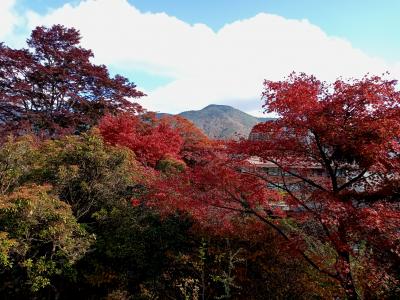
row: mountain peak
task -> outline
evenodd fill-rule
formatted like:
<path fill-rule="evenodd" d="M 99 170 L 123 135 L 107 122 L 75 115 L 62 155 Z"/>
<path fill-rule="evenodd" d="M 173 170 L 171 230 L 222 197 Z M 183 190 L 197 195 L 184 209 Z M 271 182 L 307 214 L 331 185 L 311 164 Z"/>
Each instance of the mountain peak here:
<path fill-rule="evenodd" d="M 202 109 L 196 111 L 192 110 L 178 114 L 190 120 L 206 134 L 213 139 L 235 139 L 241 137 L 247 138 L 254 125 L 261 122 L 265 121 L 265 119 L 252 116 L 231 106 L 225 105 L 210 104 Z"/>
<path fill-rule="evenodd" d="M 232 107 L 227 105 L 211 104 L 209 104 L 209 105 L 205 107 L 202 109 L 201 110 L 217 109 L 230 110 L 234 110 L 236 109 Z"/>

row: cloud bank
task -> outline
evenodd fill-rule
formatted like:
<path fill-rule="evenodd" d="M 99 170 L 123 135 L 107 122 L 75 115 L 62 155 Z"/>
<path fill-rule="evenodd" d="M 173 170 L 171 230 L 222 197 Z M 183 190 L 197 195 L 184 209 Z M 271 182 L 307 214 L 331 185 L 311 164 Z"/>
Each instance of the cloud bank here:
<path fill-rule="evenodd" d="M 125 0 L 83 0 L 76 5 L 68 4 L 42 15 L 29 11 L 24 14 L 26 30 L 39 25 L 61 24 L 79 29 L 83 37 L 82 43 L 85 47 L 93 49 L 96 62 L 106 64 L 118 70 L 141 70 L 159 76 L 167 76 L 171 78 L 170 82 L 147 92 L 149 96 L 141 102 L 147 109 L 175 113 L 185 110 L 201 108 L 211 103 L 230 104 L 254 114 L 260 114 L 262 85 L 264 79 L 279 80 L 293 71 L 313 74 L 322 79 L 330 81 L 338 77 L 361 77 L 367 73 L 380 74 L 389 70 L 394 77 L 400 78 L 400 64 L 389 65 L 382 59 L 368 56 L 360 50 L 356 49 L 346 40 L 326 35 L 321 29 L 305 20 L 293 20 L 270 14 L 261 13 L 251 18 L 237 21 L 226 25 L 216 32 L 204 24 L 191 25 L 164 13 L 155 13 L 141 12 Z M 2 0 L 0 6 L 0 38 L 5 36 L 12 31 L 16 23 L 16 16 L 12 12 L 13 0 Z"/>

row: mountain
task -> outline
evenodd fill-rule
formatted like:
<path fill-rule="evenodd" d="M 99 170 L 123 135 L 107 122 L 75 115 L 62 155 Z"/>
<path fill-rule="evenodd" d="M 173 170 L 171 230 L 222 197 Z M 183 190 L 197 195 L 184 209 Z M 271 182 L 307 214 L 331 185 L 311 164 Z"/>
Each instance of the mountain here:
<path fill-rule="evenodd" d="M 257 118 L 230 106 L 213 104 L 197 111 L 186 111 L 179 114 L 179 115 L 184 117 L 191 121 L 206 134 L 213 139 L 235 139 L 239 137 L 243 137 L 247 138 L 253 126 L 260 122 L 264 122 L 272 118 Z"/>

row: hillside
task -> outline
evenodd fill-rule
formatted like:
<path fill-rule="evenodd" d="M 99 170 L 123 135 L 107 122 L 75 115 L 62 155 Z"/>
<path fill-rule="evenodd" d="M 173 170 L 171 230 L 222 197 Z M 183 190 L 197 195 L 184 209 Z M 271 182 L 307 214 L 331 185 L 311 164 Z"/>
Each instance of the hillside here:
<path fill-rule="evenodd" d="M 258 123 L 268 120 L 268 118 L 257 118 L 230 106 L 213 104 L 197 111 L 186 111 L 179 114 L 191 121 L 212 139 L 228 139 L 241 137 L 245 137 L 247 138 L 253 126 Z"/>

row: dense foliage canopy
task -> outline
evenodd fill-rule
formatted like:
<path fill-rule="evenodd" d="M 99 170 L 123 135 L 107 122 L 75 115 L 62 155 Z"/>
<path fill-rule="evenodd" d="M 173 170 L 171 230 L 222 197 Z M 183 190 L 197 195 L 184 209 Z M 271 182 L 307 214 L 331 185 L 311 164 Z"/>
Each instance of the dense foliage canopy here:
<path fill-rule="evenodd" d="M 127 111 L 134 113 L 143 110 L 139 105 L 129 100 L 145 95 L 136 89 L 135 85 L 120 75 L 111 78 L 105 66 L 93 64 L 90 60 L 93 56 L 92 51 L 79 47 L 80 37 L 79 32 L 72 28 L 66 28 L 60 25 L 56 25 L 50 28 L 38 27 L 33 30 L 31 36 L 27 41 L 29 49 L 12 49 L 0 43 L 0 125 L 4 135 L 10 132 L 22 134 L 27 131 L 40 132 L 47 135 L 52 135 L 63 132 L 68 132 L 72 133 L 77 130 L 83 130 L 96 123 L 99 118 L 107 112 L 112 113 Z"/>
<path fill-rule="evenodd" d="M 57 25 L 50 28 L 37 27 L 28 41 L 29 49 L 13 49 L 1 44 L 0 53 L 0 298 L 33 299 L 274 299 L 392 299 L 399 297 L 400 255 L 400 209 L 399 204 L 400 170 L 400 95 L 395 81 L 374 77 L 346 81 L 341 79 L 331 85 L 304 74 L 293 74 L 282 82 L 266 81 L 263 97 L 266 111 L 278 114 L 280 118 L 256 125 L 249 140 L 223 142 L 210 140 L 188 120 L 178 116 L 159 117 L 145 111 L 131 99 L 144 95 L 131 83 L 120 75 L 111 79 L 105 66 L 96 66 L 91 62 L 92 52 L 79 46 L 80 35 L 76 30 Z"/>

